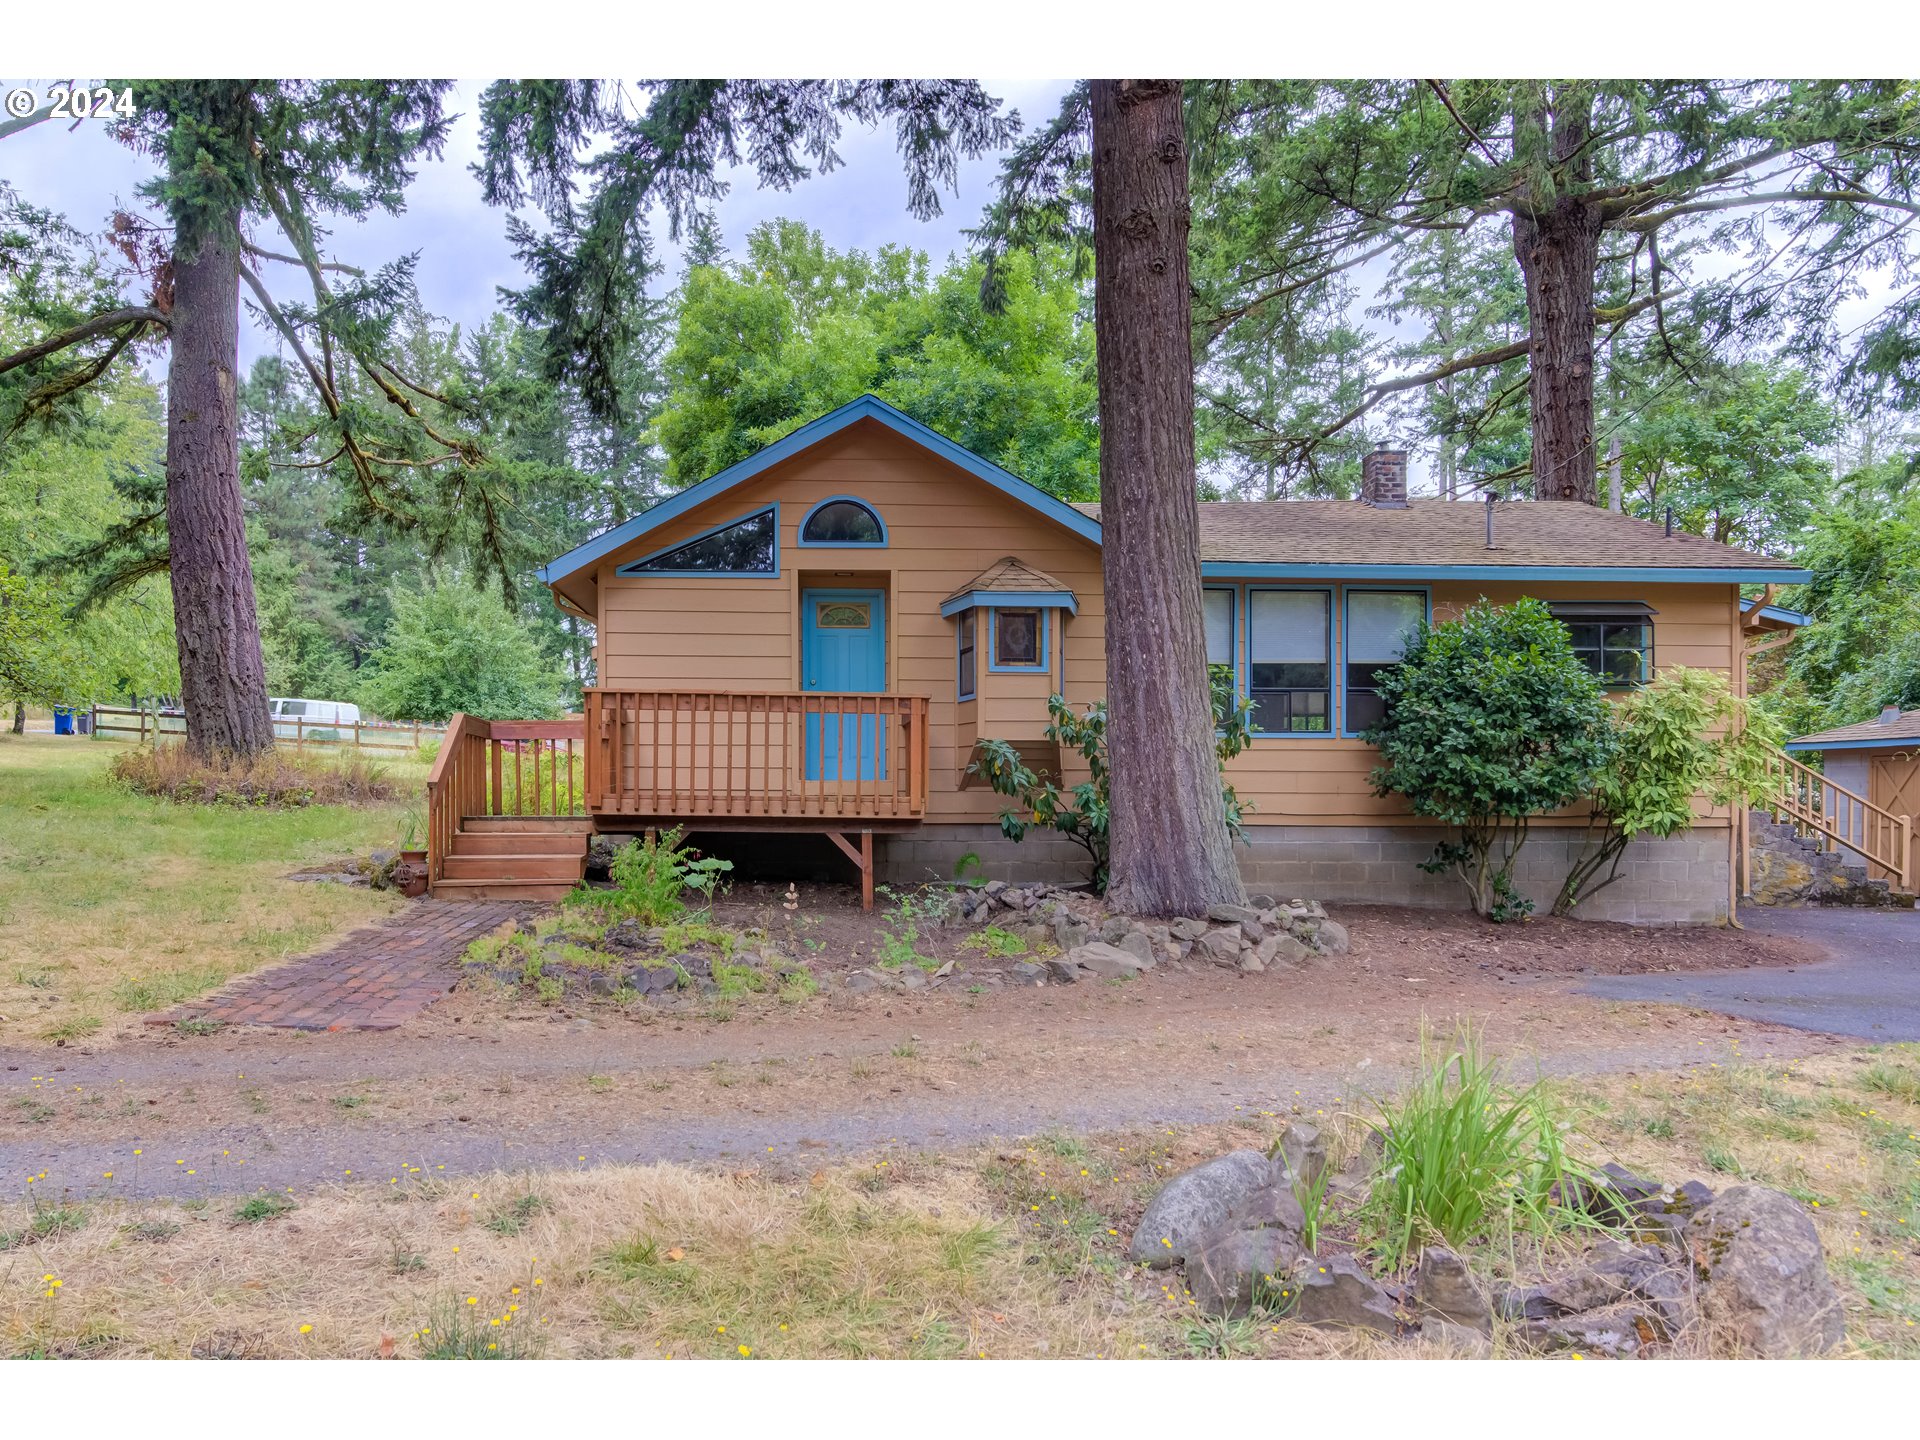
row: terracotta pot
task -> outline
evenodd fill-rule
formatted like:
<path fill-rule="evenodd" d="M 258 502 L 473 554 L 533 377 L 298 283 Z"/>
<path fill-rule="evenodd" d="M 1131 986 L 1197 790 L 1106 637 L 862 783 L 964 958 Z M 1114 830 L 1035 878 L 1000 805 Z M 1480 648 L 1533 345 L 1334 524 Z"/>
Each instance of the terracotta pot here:
<path fill-rule="evenodd" d="M 422 865 L 407 865 L 397 868 L 394 877 L 395 888 L 406 898 L 417 898 L 425 894 L 428 888 L 429 876 L 426 866 Z"/>
<path fill-rule="evenodd" d="M 425 868 L 428 858 L 428 852 L 424 849 L 403 849 L 398 852 L 398 858 L 403 863 Z"/>

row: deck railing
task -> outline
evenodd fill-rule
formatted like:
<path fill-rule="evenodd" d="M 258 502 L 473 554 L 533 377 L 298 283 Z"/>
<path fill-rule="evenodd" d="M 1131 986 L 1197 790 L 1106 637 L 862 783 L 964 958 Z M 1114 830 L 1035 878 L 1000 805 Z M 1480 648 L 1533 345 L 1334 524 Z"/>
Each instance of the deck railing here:
<path fill-rule="evenodd" d="M 1913 891 L 1916 873 L 1911 819 L 1883 809 L 1780 751 L 1768 763 L 1770 790 L 1760 803 L 1778 820 L 1787 820 L 1801 835 L 1819 840 L 1826 851 L 1845 850 L 1867 864 L 1870 877 L 1887 879 L 1903 892 Z"/>
<path fill-rule="evenodd" d="M 429 885 L 443 879 L 444 860 L 464 816 L 572 817 L 587 813 L 585 723 L 578 717 L 557 721 L 489 721 L 457 713 L 450 721 L 426 783 Z"/>
<path fill-rule="evenodd" d="M 916 820 L 924 816 L 928 789 L 928 699 L 920 696 L 799 691 L 763 693 L 608 689 L 586 691 L 588 803 L 595 812 L 687 818 L 826 820 Z"/>

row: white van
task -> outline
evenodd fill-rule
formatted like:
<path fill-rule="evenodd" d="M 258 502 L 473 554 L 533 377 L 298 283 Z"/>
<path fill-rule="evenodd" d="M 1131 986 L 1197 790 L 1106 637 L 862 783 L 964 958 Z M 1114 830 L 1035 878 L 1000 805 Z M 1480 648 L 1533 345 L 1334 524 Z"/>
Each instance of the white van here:
<path fill-rule="evenodd" d="M 335 727 L 358 725 L 361 717 L 359 707 L 353 703 L 297 698 L 270 698 L 269 703 L 276 737 L 283 738 L 335 739 L 340 737 Z"/>

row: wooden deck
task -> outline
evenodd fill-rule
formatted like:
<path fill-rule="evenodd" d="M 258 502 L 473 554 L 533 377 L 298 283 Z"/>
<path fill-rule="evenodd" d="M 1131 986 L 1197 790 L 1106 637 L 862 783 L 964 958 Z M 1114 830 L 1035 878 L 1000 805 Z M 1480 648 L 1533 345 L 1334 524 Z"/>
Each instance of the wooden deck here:
<path fill-rule="evenodd" d="M 872 906 L 874 833 L 914 828 L 925 819 L 928 790 L 928 699 L 918 696 L 792 692 L 657 691 L 589 689 L 583 716 L 560 721 L 487 721 L 455 715 L 428 781 L 429 883 L 435 893 L 494 892 L 501 885 L 571 884 L 555 868 L 559 863 L 540 846 L 496 840 L 484 833 L 491 819 L 526 821 L 513 832 L 549 826 L 563 830 L 632 831 L 678 826 L 688 829 L 826 834 L 860 871 L 864 901 Z"/>

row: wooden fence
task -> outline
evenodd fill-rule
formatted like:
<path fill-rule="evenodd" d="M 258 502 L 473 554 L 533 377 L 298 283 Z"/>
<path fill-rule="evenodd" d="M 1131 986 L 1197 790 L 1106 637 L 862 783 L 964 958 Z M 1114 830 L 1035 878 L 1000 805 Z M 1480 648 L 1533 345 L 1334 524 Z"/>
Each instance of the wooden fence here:
<path fill-rule="evenodd" d="M 361 720 L 349 723 L 276 717 L 273 722 L 277 740 L 292 742 L 296 749 L 318 746 L 414 752 L 426 743 L 443 741 L 448 727 L 442 725 Z M 186 719 L 180 715 L 97 705 L 90 708 L 94 733 L 114 739 L 133 739 L 143 743 L 150 740 L 185 737 Z"/>

